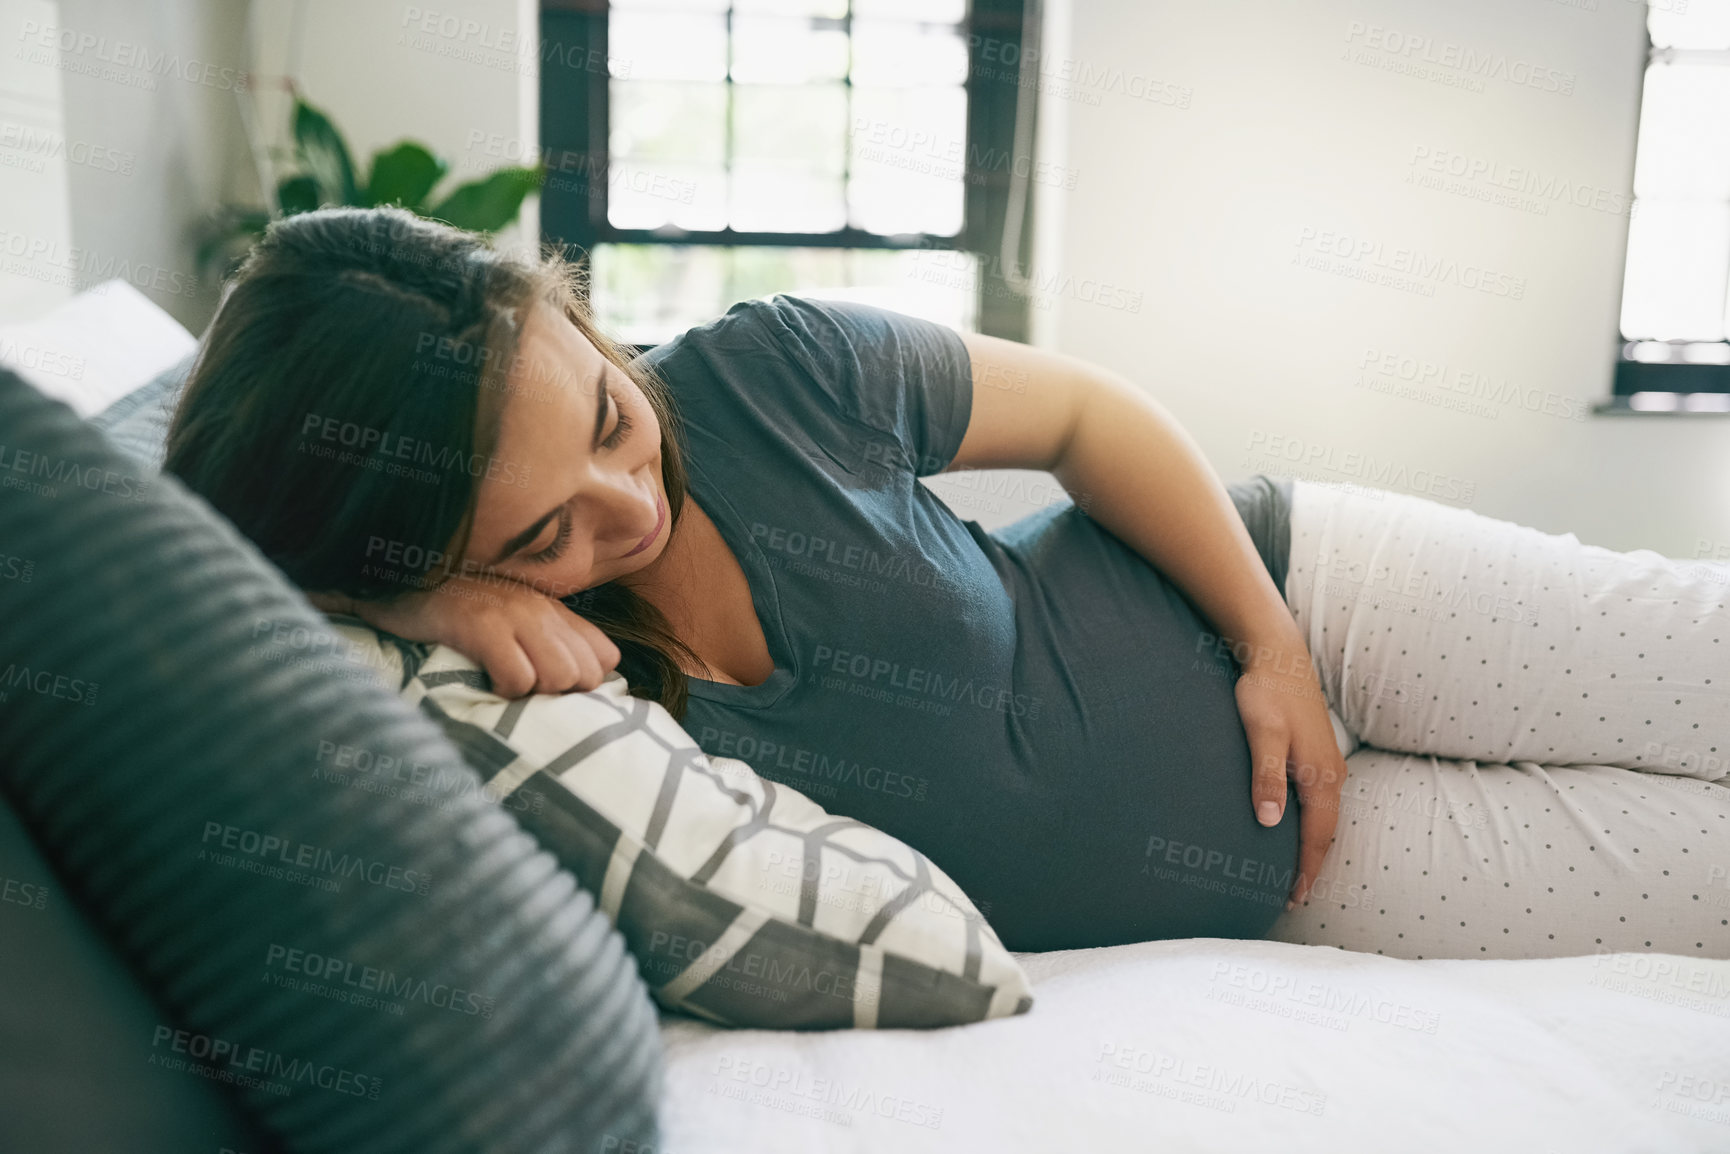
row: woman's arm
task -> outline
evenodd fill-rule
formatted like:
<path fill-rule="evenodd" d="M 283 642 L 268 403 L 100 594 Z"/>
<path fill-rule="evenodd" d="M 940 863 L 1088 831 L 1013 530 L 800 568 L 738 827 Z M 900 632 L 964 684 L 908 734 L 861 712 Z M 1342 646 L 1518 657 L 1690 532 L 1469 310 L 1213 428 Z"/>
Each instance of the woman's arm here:
<path fill-rule="evenodd" d="M 1143 556 L 1193 601 L 1246 667 L 1237 692 L 1255 764 L 1252 798 L 1265 825 L 1283 817 L 1287 761 L 1297 765 L 1304 845 L 1295 895 L 1300 901 L 1319 869 L 1337 822 L 1338 791 L 1345 775 L 1309 652 L 1280 591 L 1275 587 L 1222 482 L 1196 444 L 1166 408 L 1121 376 L 1083 360 L 992 337 L 963 333 L 972 362 L 974 388 L 970 424 L 951 468 L 1027 468 L 1047 470 L 1084 503 L 1089 515 Z"/>
<path fill-rule="evenodd" d="M 1178 585 L 1226 639 L 1253 644 L 1282 645 L 1301 639 L 1281 592 L 1275 587 L 1224 486 L 1192 438 L 1159 402 L 1120 376 L 1090 362 L 993 337 L 963 333 L 973 363 L 974 397 L 969 427 L 951 468 L 1023 468 L 1047 470 L 1083 501 L 1088 513 Z"/>
<path fill-rule="evenodd" d="M 616 644 L 596 626 L 544 592 L 512 579 L 453 576 L 431 590 L 405 593 L 388 600 L 358 600 L 335 592 L 307 592 L 308 600 L 321 611 L 356 616 L 375 628 L 408 640 L 448 645 L 483 667 L 498 695 L 513 699 L 533 692 L 547 694 L 593 690 L 617 667 L 621 656 Z"/>

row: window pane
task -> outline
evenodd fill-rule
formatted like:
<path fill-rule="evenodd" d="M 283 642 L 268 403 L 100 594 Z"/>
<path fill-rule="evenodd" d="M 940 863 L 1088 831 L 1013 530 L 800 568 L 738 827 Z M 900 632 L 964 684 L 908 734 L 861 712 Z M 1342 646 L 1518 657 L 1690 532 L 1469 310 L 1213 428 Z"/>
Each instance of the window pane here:
<path fill-rule="evenodd" d="M 1730 89 L 1730 67 L 1655 62 L 1647 69 L 1636 154 L 1635 192 L 1638 197 L 1730 198 Z"/>
<path fill-rule="evenodd" d="M 739 231 L 796 232 L 832 232 L 845 226 L 846 216 L 843 183 L 839 176 L 815 174 L 803 166 L 780 162 L 736 162 L 731 175 L 730 226 Z"/>
<path fill-rule="evenodd" d="M 640 344 L 659 343 L 723 313 L 728 305 L 725 270 L 716 249 L 696 246 L 598 244 L 591 251 L 590 302 L 600 326 L 613 338 Z"/>
<path fill-rule="evenodd" d="M 854 0 L 853 9 L 855 19 L 867 18 L 917 20 L 955 25 L 964 19 L 966 6 L 965 0 Z"/>
<path fill-rule="evenodd" d="M 1647 20 L 1653 44 L 1658 47 L 1672 47 L 1688 49 L 1730 49 L 1730 0 L 1661 0 L 1653 3 Z"/>
<path fill-rule="evenodd" d="M 964 84 L 967 73 L 967 54 L 964 40 L 956 30 L 898 21 L 856 19 L 852 23 L 853 50 L 852 77 L 856 84 L 903 85 Z"/>
<path fill-rule="evenodd" d="M 935 285 L 915 275 L 928 252 L 781 247 L 743 247 L 601 244 L 593 249 L 592 302 L 599 322 L 611 335 L 635 343 L 657 343 L 719 316 L 736 301 L 785 292 L 835 299 L 855 300 L 970 330 L 975 329 L 974 293 L 958 288 L 977 272 L 969 254 L 945 254 L 952 284 Z"/>
<path fill-rule="evenodd" d="M 636 10 L 695 12 L 725 12 L 729 5 L 729 0 L 611 0 L 610 6 L 615 13 L 619 10 L 638 11 Z"/>
<path fill-rule="evenodd" d="M 736 16 L 733 22 L 732 75 L 735 81 L 749 83 L 792 84 L 841 79 L 846 75 L 848 63 L 847 34 L 838 27 L 815 27 L 809 18 L 775 18 Z"/>
<path fill-rule="evenodd" d="M 857 227 L 884 234 L 923 232 L 951 237 L 961 230 L 964 199 L 966 92 L 958 88 L 868 88 L 854 88 L 851 130 L 851 167 L 848 197 L 851 222 Z"/>
<path fill-rule="evenodd" d="M 794 87 L 734 85 L 733 124 L 734 158 L 729 216 L 733 228 L 750 231 L 830 231 L 844 226 L 846 214 L 842 173 L 845 159 L 847 91 L 842 84 Z"/>
<path fill-rule="evenodd" d="M 613 158 L 662 161 L 720 167 L 725 162 L 726 120 L 726 85 L 611 80 L 609 152 Z"/>
<path fill-rule="evenodd" d="M 847 93 L 842 84 L 789 88 L 777 86 L 735 85 L 734 90 L 734 156 L 742 161 L 776 161 L 817 173 L 840 175 L 845 158 Z"/>
<path fill-rule="evenodd" d="M 726 76 L 726 27 L 724 17 L 685 12 L 623 11 L 611 14 L 608 30 L 608 56 L 622 62 L 626 75 L 636 79 L 723 80 Z"/>
<path fill-rule="evenodd" d="M 613 160 L 608 178 L 608 220 L 614 227 L 653 229 L 669 225 L 688 230 L 711 230 L 725 228 L 727 221 L 727 178 L 725 169 L 660 161 L 644 162 Z"/>
<path fill-rule="evenodd" d="M 925 279 L 920 274 L 929 269 L 933 252 L 925 250 L 858 251 L 850 279 L 838 287 L 814 287 L 806 294 L 827 299 L 854 300 L 935 321 L 964 331 L 977 331 L 978 263 L 973 253 L 947 252 L 947 277 L 940 281 Z"/>
<path fill-rule="evenodd" d="M 1640 200 L 1631 220 L 1621 322 L 1622 333 L 1626 339 L 1684 340 L 1717 340 L 1725 337 L 1726 276 L 1730 269 L 1730 207 L 1722 203 Z"/>
<path fill-rule="evenodd" d="M 839 19 L 847 14 L 847 0 L 737 0 L 734 6 L 735 13 L 746 14 L 777 15 L 793 16 L 800 15 Z"/>

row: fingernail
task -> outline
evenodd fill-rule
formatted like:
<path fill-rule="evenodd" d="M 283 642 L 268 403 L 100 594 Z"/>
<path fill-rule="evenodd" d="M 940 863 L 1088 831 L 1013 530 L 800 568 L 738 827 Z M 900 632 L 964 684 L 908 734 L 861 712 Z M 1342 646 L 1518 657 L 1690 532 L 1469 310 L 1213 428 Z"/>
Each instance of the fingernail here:
<path fill-rule="evenodd" d="M 1260 822 L 1265 826 L 1271 826 L 1279 822 L 1280 812 L 1277 803 L 1270 801 L 1262 801 L 1258 806 L 1257 811 Z"/>
<path fill-rule="evenodd" d="M 1288 912 L 1295 908 L 1295 901 L 1290 899 L 1289 898 L 1285 906 L 1285 910 Z"/>

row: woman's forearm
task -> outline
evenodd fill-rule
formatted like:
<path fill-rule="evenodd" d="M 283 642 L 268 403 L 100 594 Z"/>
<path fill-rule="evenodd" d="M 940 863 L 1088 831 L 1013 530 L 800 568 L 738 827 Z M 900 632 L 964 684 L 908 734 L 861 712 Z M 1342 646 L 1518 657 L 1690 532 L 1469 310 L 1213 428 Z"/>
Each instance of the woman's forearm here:
<path fill-rule="evenodd" d="M 1163 406 L 1121 377 L 1101 372 L 1087 399 L 1063 455 L 1052 471 L 1069 491 L 1085 494 L 1089 515 L 1139 553 L 1183 591 L 1230 644 L 1246 643 L 1261 656 L 1303 661 L 1304 645 L 1281 592 L 1276 588 L 1222 482 L 1191 437 Z"/>

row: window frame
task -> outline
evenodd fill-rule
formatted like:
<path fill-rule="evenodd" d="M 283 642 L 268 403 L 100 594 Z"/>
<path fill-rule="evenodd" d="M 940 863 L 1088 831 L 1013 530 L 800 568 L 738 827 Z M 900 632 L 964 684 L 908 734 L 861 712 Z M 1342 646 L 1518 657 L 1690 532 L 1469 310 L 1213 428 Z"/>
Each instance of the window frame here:
<path fill-rule="evenodd" d="M 1025 5 L 1039 0 L 970 0 L 962 26 L 969 55 L 962 229 L 953 237 L 916 233 L 887 236 L 848 226 L 831 232 L 744 232 L 733 230 L 621 229 L 608 221 L 609 126 L 608 0 L 540 0 L 539 128 L 541 155 L 549 171 L 539 199 L 541 241 L 559 247 L 569 258 L 587 268 L 590 248 L 601 243 L 962 251 L 978 256 L 979 281 L 975 304 L 976 325 L 985 334 L 1026 342 L 1031 331 L 1030 299 L 1009 286 L 998 254 L 1013 180 L 1023 180 L 1028 187 L 1018 252 L 1027 253 L 1032 241 L 1034 185 L 1030 175 L 1017 178 L 1014 145 L 1018 82 L 1000 69 L 978 69 L 975 54 L 986 41 L 997 56 L 1009 45 L 1020 60 Z M 1011 163 L 999 168 L 978 163 L 981 158 L 1008 156 Z M 1037 124 L 1038 86 L 1033 83 L 1027 103 Z"/>
<path fill-rule="evenodd" d="M 1730 364 L 1707 364 L 1678 361 L 1653 362 L 1634 358 L 1634 345 L 1645 343 L 1667 343 L 1675 345 L 1730 345 L 1730 339 L 1718 341 L 1651 341 L 1623 336 L 1621 326 L 1621 309 L 1627 294 L 1627 264 L 1625 247 L 1622 288 L 1618 298 L 1616 353 L 1610 399 L 1594 406 L 1592 411 L 1603 414 L 1680 415 L 1730 415 L 1730 398 L 1722 408 L 1688 408 L 1688 398 L 1700 394 L 1730 394 Z M 1640 129 L 1643 125 L 1645 83 L 1654 63 L 1669 58 L 1688 55 L 1688 51 L 1654 45 L 1648 23 L 1645 28 L 1646 50 L 1640 77 L 1640 101 L 1636 110 L 1636 164 Z M 1668 394 L 1671 404 L 1666 408 L 1632 403 L 1635 394 Z M 1630 194 L 1630 239 L 1633 216 L 1639 211 L 1639 199 Z M 1726 269 L 1726 307 L 1730 310 L 1730 269 Z"/>

